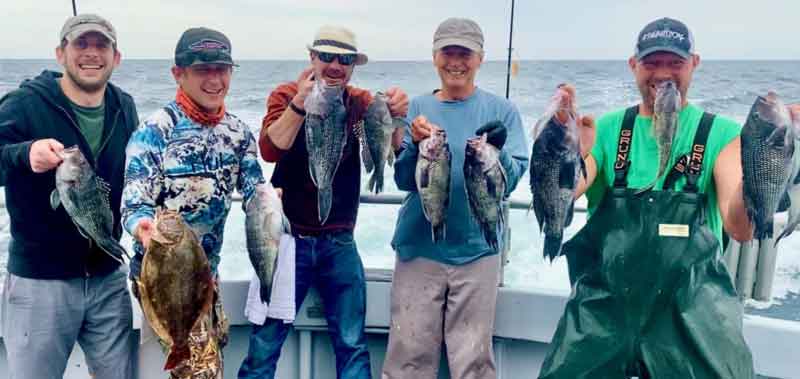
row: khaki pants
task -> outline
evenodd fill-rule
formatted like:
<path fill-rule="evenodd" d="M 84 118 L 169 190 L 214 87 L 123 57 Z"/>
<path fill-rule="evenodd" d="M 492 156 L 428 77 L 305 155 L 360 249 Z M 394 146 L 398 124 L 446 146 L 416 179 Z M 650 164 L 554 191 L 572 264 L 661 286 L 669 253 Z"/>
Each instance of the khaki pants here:
<path fill-rule="evenodd" d="M 424 258 L 416 258 L 406 262 L 396 260 L 391 297 L 391 325 L 387 352 L 382 374 L 383 379 L 411 378 L 416 379 L 436 378 L 438 373 L 442 342 L 446 343 L 448 364 L 453 379 L 496 378 L 492 341 L 499 275 L 499 255 L 491 255 L 462 266 L 447 265 Z"/>

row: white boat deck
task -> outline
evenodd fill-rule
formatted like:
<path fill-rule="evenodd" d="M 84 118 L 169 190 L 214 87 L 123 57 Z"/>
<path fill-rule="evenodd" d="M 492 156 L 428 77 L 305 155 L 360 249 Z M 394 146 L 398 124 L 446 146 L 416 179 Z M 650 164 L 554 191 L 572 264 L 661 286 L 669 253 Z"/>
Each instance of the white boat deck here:
<path fill-rule="evenodd" d="M 546 353 L 547 347 L 569 294 L 517 290 L 501 287 L 499 291 L 495 329 L 495 353 L 499 378 L 530 378 L 536 376 Z M 327 336 L 320 298 L 312 291 L 298 314 L 294 331 L 284 344 L 276 378 L 315 379 L 335 378 L 334 356 Z M 757 373 L 763 377 L 789 379 L 800 378 L 800 352 L 797 348 L 800 337 L 800 322 L 745 315 L 745 338 L 753 351 Z M 366 327 L 374 377 L 378 379 L 384 355 L 389 323 L 389 310 L 390 272 L 368 270 Z M 225 348 L 225 378 L 234 378 L 247 350 L 250 327 L 243 314 L 248 281 L 227 281 L 222 283 L 224 306 L 232 324 L 230 344 Z M 144 379 L 167 377 L 161 369 L 165 359 L 157 342 L 151 339 L 138 346 L 137 378 Z M 77 347 L 69 362 L 65 378 L 88 378 L 80 351 Z M 0 378 L 8 377 L 4 351 L 0 341 Z M 137 330 L 133 343 L 139 345 L 141 319 L 137 304 L 134 325 Z M 446 364 L 443 360 L 439 378 L 449 378 Z"/>

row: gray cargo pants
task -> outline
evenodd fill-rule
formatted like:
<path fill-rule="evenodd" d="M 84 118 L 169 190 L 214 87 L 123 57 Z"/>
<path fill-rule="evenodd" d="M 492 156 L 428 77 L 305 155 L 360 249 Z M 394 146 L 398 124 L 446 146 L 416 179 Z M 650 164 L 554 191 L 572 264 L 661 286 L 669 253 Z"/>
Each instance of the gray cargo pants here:
<path fill-rule="evenodd" d="M 460 266 L 449 265 L 420 257 L 404 262 L 398 259 L 395 265 L 391 296 L 391 320 L 388 345 L 382 373 L 382 379 L 403 379 L 436 378 L 438 374 L 442 342 L 446 344 L 448 365 L 453 379 L 495 379 L 496 375 L 492 341 L 499 276 L 499 256 L 494 254 Z"/>
<path fill-rule="evenodd" d="M 59 280 L 30 279 L 9 274 L 6 279 L 2 308 L 3 314 L 3 338 L 7 351 L 10 379 L 61 379 L 76 340 L 84 352 L 89 372 L 95 379 L 132 379 L 132 355 L 130 339 L 132 328 L 132 317 L 131 302 L 127 287 L 125 269 L 119 269 L 105 276 Z"/>

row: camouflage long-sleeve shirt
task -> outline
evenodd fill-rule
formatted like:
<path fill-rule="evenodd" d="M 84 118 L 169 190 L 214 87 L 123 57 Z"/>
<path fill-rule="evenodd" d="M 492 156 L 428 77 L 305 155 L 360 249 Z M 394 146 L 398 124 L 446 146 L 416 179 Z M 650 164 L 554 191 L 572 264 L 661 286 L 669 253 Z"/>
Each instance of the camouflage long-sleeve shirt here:
<path fill-rule="evenodd" d="M 167 111 L 161 109 L 142 122 L 129 141 L 126 151 L 125 185 L 122 196 L 122 222 L 125 229 L 132 235 L 140 219 L 154 218 L 156 207 L 178 210 L 197 235 L 209 259 L 213 272 L 217 271 L 223 239 L 224 224 L 231 205 L 231 195 L 235 189 L 243 195 L 245 205 L 251 197 L 256 184 L 264 182 L 262 171 L 258 163 L 256 141 L 246 124 L 228 112 L 218 125 L 210 127 L 195 123 L 182 112 L 174 101 L 167 105 L 177 117 L 175 125 Z M 131 264 L 131 276 L 138 276 L 143 250 L 142 244 L 134 242 L 136 256 Z"/>

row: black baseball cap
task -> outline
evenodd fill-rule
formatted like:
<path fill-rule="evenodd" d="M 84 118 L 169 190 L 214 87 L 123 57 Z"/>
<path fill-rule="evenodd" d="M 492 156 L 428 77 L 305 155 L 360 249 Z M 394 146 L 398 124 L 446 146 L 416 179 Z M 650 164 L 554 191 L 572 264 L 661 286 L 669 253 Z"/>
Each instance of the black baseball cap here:
<path fill-rule="evenodd" d="M 668 52 L 676 54 L 684 58 L 689 58 L 694 52 L 694 39 L 692 34 L 686 25 L 680 21 L 669 18 L 661 18 L 646 25 L 638 35 L 635 52 L 635 57 L 639 60 L 652 53 L 659 52 Z"/>
<path fill-rule="evenodd" d="M 231 54 L 231 44 L 229 39 L 221 32 L 207 28 L 201 27 L 187 29 L 181 36 L 177 44 L 175 51 L 175 65 L 181 67 L 186 67 L 198 64 L 225 64 L 235 66 Z"/>

